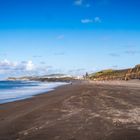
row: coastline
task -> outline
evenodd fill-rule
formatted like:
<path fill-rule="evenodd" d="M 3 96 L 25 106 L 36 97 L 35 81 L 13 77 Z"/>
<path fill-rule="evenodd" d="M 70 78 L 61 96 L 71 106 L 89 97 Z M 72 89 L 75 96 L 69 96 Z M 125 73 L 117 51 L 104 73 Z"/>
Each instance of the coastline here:
<path fill-rule="evenodd" d="M 56 89 L 54 88 L 58 88 L 57 87 L 69 84 L 67 81 L 67 83 L 65 82 L 48 82 L 32 81 L 26 81 L 20 80 L 22 81 L 5 81 L 1 82 L 0 85 L 0 104 L 8 103 L 18 101 L 23 100 L 34 97 L 36 95 L 47 93 Z M 4 82 L 4 85 L 3 83 Z M 12 86 L 9 86 L 10 85 Z"/>
<path fill-rule="evenodd" d="M 71 85 L 66 85 L 59 87 L 52 91 L 42 94 L 36 95 L 32 98 L 27 99 L 10 103 L 0 104 L 0 139 L 3 140 L 46 140 L 44 139 L 53 140 L 117 140 L 124 140 L 125 137 L 128 140 L 136 140 L 140 139 L 140 105 L 139 101 L 140 97 L 140 86 L 137 81 L 134 85 L 131 82 L 123 84 L 120 80 L 118 85 L 116 81 L 112 82 L 98 82 L 80 81 L 76 81 Z"/>

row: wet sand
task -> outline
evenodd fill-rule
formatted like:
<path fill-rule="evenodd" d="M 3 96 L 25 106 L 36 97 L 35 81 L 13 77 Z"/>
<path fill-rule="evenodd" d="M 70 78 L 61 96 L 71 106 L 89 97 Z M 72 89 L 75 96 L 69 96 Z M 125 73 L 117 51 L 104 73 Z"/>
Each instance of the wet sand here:
<path fill-rule="evenodd" d="M 57 89 L 46 94 L 38 95 L 33 98 L 15 102 L 0 105 L 0 140 L 140 140 L 140 81 L 128 82 L 122 83 L 117 81 L 115 82 L 81 82 L 77 81 L 72 84 L 57 88 Z"/>

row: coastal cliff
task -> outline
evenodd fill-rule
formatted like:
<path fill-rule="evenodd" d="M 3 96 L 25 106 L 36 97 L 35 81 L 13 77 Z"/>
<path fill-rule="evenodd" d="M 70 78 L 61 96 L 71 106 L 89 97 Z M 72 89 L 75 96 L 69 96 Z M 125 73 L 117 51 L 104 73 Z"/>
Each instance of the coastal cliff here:
<path fill-rule="evenodd" d="M 133 68 L 124 69 L 120 70 L 114 70 L 110 69 L 101 71 L 94 73 L 91 74 L 87 76 L 87 80 L 88 79 L 96 81 L 109 80 L 124 80 L 128 81 L 126 80 L 136 79 L 140 79 L 140 64 L 138 65 L 137 65 Z"/>

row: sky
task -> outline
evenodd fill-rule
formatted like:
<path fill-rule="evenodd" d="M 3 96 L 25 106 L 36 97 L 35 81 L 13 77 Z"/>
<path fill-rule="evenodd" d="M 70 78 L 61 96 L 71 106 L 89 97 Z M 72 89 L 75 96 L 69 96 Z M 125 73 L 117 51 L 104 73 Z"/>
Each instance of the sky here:
<path fill-rule="evenodd" d="M 140 7 L 139 9 L 140 1 L 138 0 L 67 0 L 0 0 L 0 78 L 3 78 L 11 76 L 36 75 L 45 75 L 55 73 L 63 73 L 75 75 L 82 75 L 86 72 L 90 73 L 104 69 L 112 68 L 113 69 L 121 69 L 135 66 L 140 63 L 139 59 L 140 57 Z"/>

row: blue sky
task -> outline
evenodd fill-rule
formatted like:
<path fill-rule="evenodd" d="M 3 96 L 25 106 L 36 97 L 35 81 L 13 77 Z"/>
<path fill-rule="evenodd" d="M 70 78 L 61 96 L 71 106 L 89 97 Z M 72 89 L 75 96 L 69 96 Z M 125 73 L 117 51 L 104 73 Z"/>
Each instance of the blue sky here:
<path fill-rule="evenodd" d="M 88 71 L 90 72 L 110 68 L 117 69 L 131 67 L 139 63 L 140 53 L 140 8 L 139 10 L 140 0 L 74 0 L 0 0 L 0 73 L 1 77 L 5 77 L 15 75 L 22 75 L 58 73 L 82 74 Z"/>

